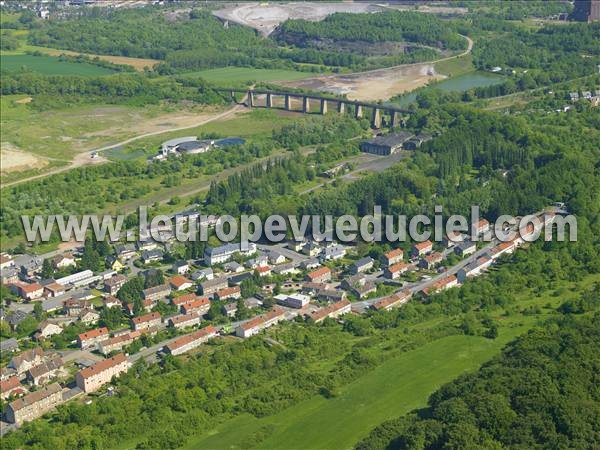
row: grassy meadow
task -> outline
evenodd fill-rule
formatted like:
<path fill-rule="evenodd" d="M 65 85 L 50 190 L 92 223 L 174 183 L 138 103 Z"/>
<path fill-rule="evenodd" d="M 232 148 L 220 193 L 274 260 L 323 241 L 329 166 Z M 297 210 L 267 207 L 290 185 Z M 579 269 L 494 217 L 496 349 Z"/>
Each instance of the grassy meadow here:
<path fill-rule="evenodd" d="M 458 335 L 441 338 L 387 361 L 370 372 L 341 389 L 338 396 L 328 399 L 321 396 L 315 396 L 272 416 L 260 418 L 245 414 L 226 421 L 216 428 L 189 441 L 183 449 L 190 450 L 198 448 L 211 449 L 225 448 L 232 449 L 312 449 L 339 448 L 350 449 L 376 426 L 385 421 L 425 406 L 428 396 L 438 388 L 463 373 L 476 370 L 486 361 L 498 354 L 505 345 L 543 320 L 552 316 L 556 307 L 567 299 L 576 297 L 577 293 L 592 286 L 594 282 L 600 281 L 600 275 L 590 275 L 580 282 L 563 284 L 556 289 L 536 294 L 526 291 L 519 297 L 517 305 L 520 311 L 533 306 L 541 307 L 541 312 L 536 314 L 508 313 L 503 310 L 498 310 L 499 337 L 493 340 L 475 336 Z M 436 326 L 440 318 L 415 327 L 420 329 Z"/>
<path fill-rule="evenodd" d="M 9 72 L 16 72 L 25 71 L 34 72 L 46 75 L 66 75 L 89 76 L 99 76 L 111 74 L 115 72 L 106 68 L 87 63 L 80 62 L 62 61 L 59 57 L 44 55 L 13 54 L 11 55 L 0 55 L 0 64 L 3 70 Z"/>

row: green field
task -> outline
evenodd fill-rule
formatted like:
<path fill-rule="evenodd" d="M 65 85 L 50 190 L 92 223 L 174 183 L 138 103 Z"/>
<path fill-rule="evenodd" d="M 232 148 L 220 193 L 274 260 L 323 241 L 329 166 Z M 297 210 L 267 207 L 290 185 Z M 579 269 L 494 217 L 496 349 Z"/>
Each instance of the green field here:
<path fill-rule="evenodd" d="M 66 61 L 62 61 L 57 57 L 44 55 L 40 56 L 21 54 L 4 54 L 0 56 L 0 64 L 3 71 L 14 72 L 25 70 L 47 75 L 68 75 L 91 76 L 97 76 L 106 75 L 114 73 L 112 70 L 91 64 Z"/>
<path fill-rule="evenodd" d="M 199 76 L 210 82 L 219 83 L 247 82 L 252 81 L 288 81 L 311 77 L 316 75 L 315 73 L 278 69 L 262 69 L 235 67 L 226 67 L 224 68 L 210 69 L 188 73 L 183 76 Z"/>
<path fill-rule="evenodd" d="M 517 314 L 506 317 L 499 311 L 497 317 L 500 327 L 499 337 L 495 341 L 479 337 L 459 335 L 442 338 L 392 359 L 340 390 L 340 395 L 329 400 L 317 395 L 273 416 L 258 418 L 245 414 L 225 422 L 215 429 L 188 442 L 184 449 L 228 449 L 249 448 L 272 449 L 350 449 L 376 426 L 387 420 L 397 417 L 414 409 L 425 406 L 428 396 L 439 387 L 465 372 L 476 370 L 485 362 L 500 352 L 504 345 L 540 322 L 554 314 L 554 308 L 567 299 L 576 297 L 578 291 L 591 287 L 594 282 L 600 281 L 600 275 L 591 275 L 576 283 L 565 283 L 555 290 L 548 290 L 537 296 L 525 291 L 516 303 L 519 309 L 536 305 L 541 307 L 548 305 L 540 314 L 527 315 Z M 442 318 L 416 327 L 433 326 Z"/>

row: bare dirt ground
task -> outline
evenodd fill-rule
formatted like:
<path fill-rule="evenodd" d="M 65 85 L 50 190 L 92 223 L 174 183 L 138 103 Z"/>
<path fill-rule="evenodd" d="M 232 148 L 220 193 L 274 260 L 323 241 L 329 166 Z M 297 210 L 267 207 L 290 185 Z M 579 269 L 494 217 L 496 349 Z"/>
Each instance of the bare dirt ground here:
<path fill-rule="evenodd" d="M 320 2 L 316 3 L 305 2 L 283 4 L 251 3 L 225 8 L 212 13 L 222 19 L 250 27 L 255 29 L 266 36 L 272 33 L 279 24 L 289 19 L 301 19 L 313 21 L 319 21 L 336 12 L 355 13 L 362 13 L 383 11 L 382 7 L 373 4 L 344 2 L 334 3 Z"/>
<path fill-rule="evenodd" d="M 0 167 L 2 173 L 6 173 L 29 169 L 37 169 L 45 167 L 48 163 L 48 160 L 20 149 L 8 142 L 1 142 L 0 159 Z"/>
<path fill-rule="evenodd" d="M 426 84 L 432 80 L 444 79 L 446 77 L 435 72 L 435 63 L 465 56 L 471 52 L 473 44 L 472 40 L 465 36 L 469 46 L 466 51 L 458 55 L 443 58 L 429 62 L 403 65 L 387 68 L 349 74 L 327 75 L 279 83 L 284 86 L 322 91 L 338 94 L 345 94 L 349 99 L 367 101 L 387 100 L 394 96 L 417 88 Z"/>
<path fill-rule="evenodd" d="M 99 152 L 128 144 L 137 140 L 168 132 L 174 132 L 197 127 L 216 120 L 222 120 L 239 113 L 245 109 L 243 105 L 237 105 L 222 112 L 209 114 L 203 114 L 187 117 L 181 122 L 165 121 L 165 116 L 153 120 L 162 121 L 152 126 L 152 120 L 146 121 L 137 128 L 128 128 L 137 132 L 141 129 L 150 131 L 145 131 L 132 137 L 113 144 L 94 149 L 93 152 Z M 2 184 L 2 188 L 30 181 L 66 171 L 78 167 L 86 165 L 104 163 L 108 160 L 99 155 L 94 158 L 91 157 L 92 150 L 77 154 L 71 163 L 65 166 L 60 167 L 35 175 L 8 183 Z M 2 167 L 4 167 L 4 147 L 2 150 Z"/>

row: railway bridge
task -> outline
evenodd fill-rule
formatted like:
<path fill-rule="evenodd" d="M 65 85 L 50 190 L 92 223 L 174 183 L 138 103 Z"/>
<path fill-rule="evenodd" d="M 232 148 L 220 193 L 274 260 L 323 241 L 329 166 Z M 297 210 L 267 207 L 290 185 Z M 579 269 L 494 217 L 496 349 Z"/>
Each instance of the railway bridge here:
<path fill-rule="evenodd" d="M 247 106 L 254 107 L 277 108 L 292 111 L 298 111 L 304 113 L 310 113 L 313 108 L 321 114 L 326 114 L 331 106 L 339 113 L 343 114 L 351 111 L 356 118 L 360 118 L 370 112 L 371 127 L 378 129 L 384 126 L 395 128 L 403 125 L 404 116 L 411 113 L 410 111 L 394 105 L 389 105 L 329 97 L 323 95 L 281 91 L 257 89 L 244 90 L 240 89 L 217 89 L 222 92 L 228 92 L 233 100 L 237 101 L 235 95 L 240 93 L 245 95 Z"/>

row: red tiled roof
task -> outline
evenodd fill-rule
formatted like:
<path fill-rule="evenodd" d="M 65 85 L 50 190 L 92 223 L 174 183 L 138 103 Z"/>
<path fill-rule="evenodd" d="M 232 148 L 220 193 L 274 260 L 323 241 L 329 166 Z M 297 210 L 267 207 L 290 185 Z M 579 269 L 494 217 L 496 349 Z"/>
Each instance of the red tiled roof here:
<path fill-rule="evenodd" d="M 327 267 L 321 267 L 311 272 L 306 275 L 311 279 L 313 279 L 321 277 L 324 275 L 332 273 L 331 272 L 331 270 Z"/>
<path fill-rule="evenodd" d="M 394 273 L 398 272 L 409 266 L 409 264 L 408 263 L 400 262 L 401 263 L 394 264 L 392 265 L 388 268 L 389 272 Z"/>
<path fill-rule="evenodd" d="M 159 312 L 153 312 L 137 317 L 133 318 L 132 320 L 134 324 L 138 324 L 162 318 Z"/>
<path fill-rule="evenodd" d="M 310 314 L 310 317 L 316 322 L 328 316 L 333 313 L 334 313 L 351 304 L 349 300 L 341 300 L 330 305 L 326 307 L 320 309 Z"/>
<path fill-rule="evenodd" d="M 270 311 L 262 315 L 255 317 L 247 322 L 241 324 L 241 327 L 246 330 L 259 326 L 264 323 L 286 313 L 284 310 L 276 307 Z"/>
<path fill-rule="evenodd" d="M 102 360 L 95 364 L 89 367 L 83 369 L 79 372 L 81 376 L 85 379 L 98 374 L 115 366 L 122 363 L 127 360 L 126 356 L 122 352 L 110 358 Z"/>
<path fill-rule="evenodd" d="M 372 305 L 374 309 L 378 310 L 387 308 L 410 297 L 411 293 L 407 291 L 402 291 L 379 300 Z"/>
<path fill-rule="evenodd" d="M 420 250 L 431 247 L 433 245 L 431 241 L 427 240 L 428 241 L 421 242 L 414 244 L 415 249 Z"/>
<path fill-rule="evenodd" d="M 199 309 L 206 306 L 206 305 L 210 304 L 210 300 L 206 297 L 201 297 L 194 301 L 183 304 L 182 307 L 185 312 L 194 310 Z"/>
<path fill-rule="evenodd" d="M 96 338 L 109 333 L 108 329 L 106 327 L 102 327 L 100 328 L 94 329 L 84 333 L 80 333 L 78 337 L 80 341 L 84 341 L 90 339 Z"/>
<path fill-rule="evenodd" d="M 401 249 L 395 249 L 387 252 L 383 255 L 387 258 L 390 259 L 403 256 L 403 250 Z"/>
<path fill-rule="evenodd" d="M 182 305 L 186 303 L 191 303 L 201 298 L 194 293 L 190 293 L 172 299 L 172 303 L 175 305 Z"/>
<path fill-rule="evenodd" d="M 217 292 L 217 296 L 220 297 L 224 297 L 241 292 L 241 290 L 239 286 L 232 286 L 234 287 L 230 287 L 222 289 Z"/>
<path fill-rule="evenodd" d="M 176 275 L 169 280 L 170 284 L 178 288 L 187 283 L 192 283 L 191 281 L 183 276 L 179 275 Z"/>
<path fill-rule="evenodd" d="M 210 325 L 206 327 L 192 333 L 183 336 L 179 338 L 167 345 L 167 348 L 172 351 L 188 344 L 194 341 L 204 338 L 209 335 L 217 333 L 217 329 L 214 326 Z"/>
<path fill-rule="evenodd" d="M 18 377 L 14 376 L 12 376 L 8 378 L 8 379 L 0 381 L 0 392 L 4 393 L 12 390 L 21 385 Z"/>

